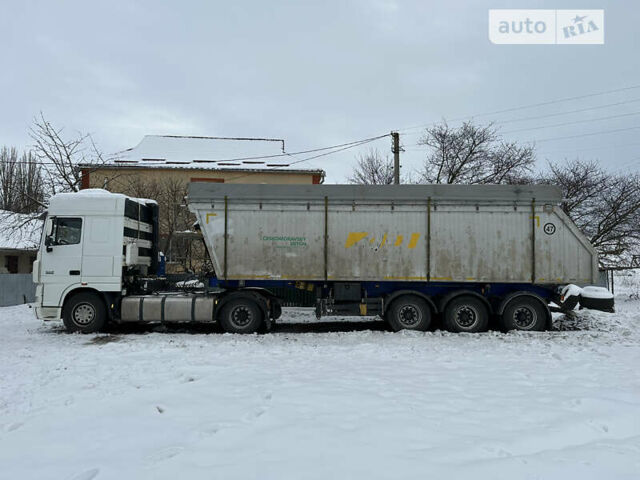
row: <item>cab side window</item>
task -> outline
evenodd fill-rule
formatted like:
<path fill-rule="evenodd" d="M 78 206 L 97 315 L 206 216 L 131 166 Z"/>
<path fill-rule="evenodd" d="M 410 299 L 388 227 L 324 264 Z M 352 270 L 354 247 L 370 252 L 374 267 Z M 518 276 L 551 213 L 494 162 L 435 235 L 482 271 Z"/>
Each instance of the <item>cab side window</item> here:
<path fill-rule="evenodd" d="M 81 238 L 82 220 L 81 218 L 61 218 L 59 217 L 55 219 L 53 236 L 54 240 L 54 245 L 71 245 L 80 243 Z"/>

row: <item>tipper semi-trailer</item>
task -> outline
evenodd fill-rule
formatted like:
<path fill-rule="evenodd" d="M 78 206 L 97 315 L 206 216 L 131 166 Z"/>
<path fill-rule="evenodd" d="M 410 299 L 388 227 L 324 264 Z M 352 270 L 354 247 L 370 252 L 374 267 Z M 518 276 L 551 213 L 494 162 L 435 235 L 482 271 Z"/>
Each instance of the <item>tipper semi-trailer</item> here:
<path fill-rule="evenodd" d="M 317 316 L 381 316 L 393 330 L 427 330 L 437 318 L 446 329 L 456 332 L 485 331 L 493 320 L 501 329 L 541 331 L 551 326 L 551 309 L 568 311 L 577 306 L 613 311 L 613 296 L 601 287 L 578 288 L 599 282 L 597 251 L 561 209 L 561 190 L 550 185 L 407 185 L 365 186 L 343 185 L 255 185 L 194 182 L 189 185 L 187 205 L 196 218 L 214 271 L 200 290 L 188 292 L 167 291 L 159 259 L 158 205 L 152 200 L 138 199 L 97 189 L 54 195 L 49 205 L 41 245 L 33 271 L 36 288 L 36 315 L 43 320 L 62 320 L 70 331 L 91 332 L 103 330 L 109 323 L 144 322 L 218 322 L 226 332 L 251 333 L 268 328 L 281 316 L 281 303 L 273 289 L 292 288 L 315 292 Z"/>

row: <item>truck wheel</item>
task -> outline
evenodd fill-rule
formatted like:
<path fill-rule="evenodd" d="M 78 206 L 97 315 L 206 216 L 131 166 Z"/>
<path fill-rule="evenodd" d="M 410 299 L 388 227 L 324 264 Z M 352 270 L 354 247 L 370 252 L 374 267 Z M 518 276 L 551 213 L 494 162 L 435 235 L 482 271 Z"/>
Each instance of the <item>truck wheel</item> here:
<path fill-rule="evenodd" d="M 239 298 L 231 300 L 223 306 L 219 318 L 220 323 L 225 332 L 232 333 L 254 333 L 259 329 L 263 322 L 263 316 L 261 311 L 257 304 L 252 300 L 248 298 Z"/>
<path fill-rule="evenodd" d="M 93 293 L 80 293 L 70 298 L 65 304 L 63 308 L 63 322 L 68 332 L 72 332 L 91 333 L 101 331 L 105 326 L 107 322 L 107 315 L 104 303 L 98 295 Z"/>
<path fill-rule="evenodd" d="M 486 331 L 488 327 L 489 315 L 486 305 L 479 299 L 471 296 L 460 296 L 450 301 L 445 309 L 444 316 L 444 323 L 447 330 L 458 333 L 463 332 L 477 332 Z"/>
<path fill-rule="evenodd" d="M 526 296 L 521 296 L 514 299 L 509 302 L 503 312 L 502 317 L 502 321 L 503 325 L 506 330 L 543 331 L 545 330 L 547 318 L 546 312 L 542 304 L 536 299 Z"/>
<path fill-rule="evenodd" d="M 418 330 L 423 331 L 427 330 L 431 323 L 431 311 L 424 299 L 414 295 L 407 295 L 395 299 L 390 306 L 385 314 L 385 318 L 393 330 L 397 332 L 404 329 L 409 330 Z"/>

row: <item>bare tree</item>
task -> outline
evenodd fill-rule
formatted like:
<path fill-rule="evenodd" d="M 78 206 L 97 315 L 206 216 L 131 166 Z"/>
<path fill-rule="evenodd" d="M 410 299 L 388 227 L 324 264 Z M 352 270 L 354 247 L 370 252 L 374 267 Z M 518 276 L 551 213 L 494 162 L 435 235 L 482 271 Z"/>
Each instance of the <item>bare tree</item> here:
<path fill-rule="evenodd" d="M 471 184 L 522 183 L 524 178 L 530 173 L 535 162 L 534 148 L 527 146 L 520 146 L 513 142 L 503 142 L 493 125 L 479 126 L 467 121 L 457 128 L 451 126 L 444 122 L 427 129 L 417 144 L 430 147 L 421 176 L 421 183 L 442 183 L 451 184 L 456 183 Z"/>
<path fill-rule="evenodd" d="M 99 165 L 104 163 L 103 157 L 92 138 L 89 134 L 79 133 L 72 138 L 64 138 L 62 129 L 55 128 L 41 113 L 39 117 L 35 119 L 30 131 L 30 135 L 34 142 L 33 152 L 35 156 L 43 165 L 43 179 L 47 195 L 52 195 L 60 192 L 77 191 L 81 189 L 82 173 L 79 164 L 84 163 Z"/>
<path fill-rule="evenodd" d="M 44 196 L 41 167 L 31 152 L 26 152 L 19 156 L 17 149 L 4 147 L 0 151 L 0 209 L 17 213 L 29 214 L 41 210 L 44 200 Z"/>
<path fill-rule="evenodd" d="M 392 184 L 394 179 L 393 172 L 393 161 L 388 155 L 383 158 L 378 149 L 371 149 L 366 153 L 357 156 L 357 164 L 348 180 L 351 184 L 359 184 L 382 185 Z"/>
<path fill-rule="evenodd" d="M 632 255 L 637 253 L 640 248 L 640 175 L 636 174 L 619 175 L 607 172 L 594 162 L 587 162 L 576 159 L 562 164 L 550 163 L 550 172 L 542 176 L 541 181 L 558 185 L 562 188 L 565 199 L 562 208 L 583 232 L 599 252 L 601 263 L 616 264 L 626 264 Z"/>

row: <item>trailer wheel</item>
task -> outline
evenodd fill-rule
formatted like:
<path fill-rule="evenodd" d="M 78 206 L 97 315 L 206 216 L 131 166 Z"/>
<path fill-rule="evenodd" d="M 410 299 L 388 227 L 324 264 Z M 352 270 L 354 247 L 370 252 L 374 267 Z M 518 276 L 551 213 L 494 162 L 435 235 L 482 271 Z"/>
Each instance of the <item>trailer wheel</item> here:
<path fill-rule="evenodd" d="M 502 315 L 502 321 L 503 325 L 506 330 L 540 331 L 544 331 L 547 321 L 547 315 L 543 306 L 537 299 L 526 296 L 519 296 L 510 301 L 505 308 Z"/>
<path fill-rule="evenodd" d="M 249 298 L 237 298 L 231 300 L 226 304 L 222 308 L 219 319 L 221 325 L 225 332 L 232 333 L 255 333 L 259 329 L 263 322 L 263 315 L 257 304 Z"/>
<path fill-rule="evenodd" d="M 80 293 L 73 296 L 65 302 L 62 314 L 63 322 L 68 332 L 72 332 L 91 333 L 101 331 L 105 326 L 107 322 L 107 315 L 104 303 L 98 295 L 93 293 Z"/>
<path fill-rule="evenodd" d="M 486 331 L 488 327 L 489 317 L 489 313 L 485 304 L 479 299 L 472 296 L 463 295 L 455 298 L 448 303 L 444 312 L 444 323 L 447 330 L 458 333 L 463 332 L 477 332 Z"/>
<path fill-rule="evenodd" d="M 414 295 L 404 295 L 395 299 L 389 307 L 384 317 L 394 331 L 407 330 L 417 330 L 424 331 L 428 329 L 431 323 L 431 311 L 424 299 Z"/>

